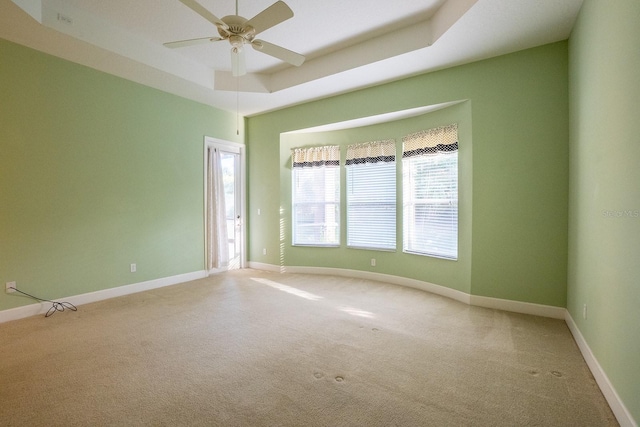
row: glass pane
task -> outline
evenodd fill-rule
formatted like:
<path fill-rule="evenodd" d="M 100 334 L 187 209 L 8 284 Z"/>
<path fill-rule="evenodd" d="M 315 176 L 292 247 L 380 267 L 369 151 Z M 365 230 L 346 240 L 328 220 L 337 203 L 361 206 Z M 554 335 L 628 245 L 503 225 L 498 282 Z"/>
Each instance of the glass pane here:
<path fill-rule="evenodd" d="M 372 164 L 355 164 L 347 167 L 347 246 L 351 247 L 392 250 L 396 248 L 396 162 L 385 162 Z"/>
<path fill-rule="evenodd" d="M 237 154 L 232 153 L 228 153 L 221 151 L 221 160 L 223 175 L 225 202 L 227 225 L 227 231 L 229 247 L 229 257 L 231 261 L 239 255 L 239 248 L 237 244 L 236 220 L 237 216 L 236 209 L 236 160 Z"/>
<path fill-rule="evenodd" d="M 339 175 L 340 169 L 336 167 L 320 167 L 316 168 L 293 168 L 293 187 L 292 191 L 293 211 L 293 245 L 316 245 L 321 246 L 330 245 L 334 246 L 339 244 L 340 221 L 339 206 L 340 193 L 339 182 Z"/>
<path fill-rule="evenodd" d="M 452 153 L 413 157 L 403 160 L 403 171 L 404 251 L 453 259 L 457 259 L 458 221 L 458 158 L 457 153 Z"/>

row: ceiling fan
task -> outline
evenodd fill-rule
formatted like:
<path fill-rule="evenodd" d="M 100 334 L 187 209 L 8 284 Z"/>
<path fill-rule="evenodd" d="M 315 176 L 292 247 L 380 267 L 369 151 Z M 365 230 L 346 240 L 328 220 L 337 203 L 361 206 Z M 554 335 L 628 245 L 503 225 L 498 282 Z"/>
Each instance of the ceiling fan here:
<path fill-rule="evenodd" d="M 278 1 L 249 20 L 238 15 L 238 4 L 236 0 L 236 15 L 225 16 L 221 19 L 215 16 L 195 0 L 179 0 L 185 5 L 216 26 L 220 36 L 216 36 L 163 43 L 165 47 L 178 48 L 197 44 L 227 40 L 231 45 L 231 60 L 233 76 L 240 76 L 246 74 L 246 68 L 243 48 L 245 44 L 251 45 L 256 50 L 284 61 L 296 66 L 301 66 L 305 59 L 303 55 L 262 40 L 255 39 L 256 35 L 294 16 L 292 10 L 282 1 Z"/>

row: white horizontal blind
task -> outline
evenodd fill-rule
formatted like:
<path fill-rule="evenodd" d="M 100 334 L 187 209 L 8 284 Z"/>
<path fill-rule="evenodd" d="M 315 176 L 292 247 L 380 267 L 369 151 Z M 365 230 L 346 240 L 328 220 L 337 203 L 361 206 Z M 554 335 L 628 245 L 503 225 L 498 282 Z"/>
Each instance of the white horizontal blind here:
<path fill-rule="evenodd" d="M 394 140 L 387 140 L 351 145 L 347 147 L 346 169 L 347 185 L 347 246 L 370 249 L 395 250 L 396 246 L 396 166 L 395 157 L 396 149 Z"/>
<path fill-rule="evenodd" d="M 293 224 L 292 245 L 326 246 L 339 246 L 340 216 L 340 170 L 339 166 L 340 154 L 340 146 L 329 146 L 293 150 L 292 187 L 292 220 Z"/>
<path fill-rule="evenodd" d="M 454 124 L 405 136 L 403 140 L 403 250 L 407 252 L 452 259 L 457 259 L 458 253 L 458 152 L 457 125 Z"/>

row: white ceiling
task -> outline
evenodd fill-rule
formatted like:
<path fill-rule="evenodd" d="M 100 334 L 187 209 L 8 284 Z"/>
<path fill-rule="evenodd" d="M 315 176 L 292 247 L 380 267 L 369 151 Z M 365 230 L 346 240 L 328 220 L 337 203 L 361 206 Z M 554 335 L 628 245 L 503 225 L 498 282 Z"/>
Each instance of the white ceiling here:
<path fill-rule="evenodd" d="M 206 104 L 245 115 L 253 115 L 430 71 L 470 62 L 545 44 L 568 38 L 583 0 L 325 0 L 321 1 L 285 0 L 294 13 L 294 17 L 260 34 L 259 38 L 305 55 L 307 60 L 301 67 L 294 67 L 252 49 L 245 49 L 248 75 L 236 80 L 230 73 L 230 46 L 226 41 L 177 49 L 163 47 L 164 42 L 217 35 L 216 27 L 176 0 L 0 0 L 0 37 L 72 61 Z M 220 18 L 235 14 L 236 0 L 199 0 L 201 4 Z M 238 0 L 239 14 L 249 19 L 272 4 L 276 0 Z"/>

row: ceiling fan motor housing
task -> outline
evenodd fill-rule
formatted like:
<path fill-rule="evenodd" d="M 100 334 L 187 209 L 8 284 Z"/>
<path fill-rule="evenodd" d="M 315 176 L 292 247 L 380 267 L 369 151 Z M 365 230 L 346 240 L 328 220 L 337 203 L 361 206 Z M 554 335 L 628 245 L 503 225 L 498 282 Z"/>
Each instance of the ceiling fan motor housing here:
<path fill-rule="evenodd" d="M 219 34 L 224 38 L 228 38 L 232 46 L 236 47 L 240 47 L 245 43 L 251 43 L 254 36 L 255 30 L 250 26 L 244 25 L 249 21 L 245 18 L 237 15 L 224 16 L 221 20 L 229 27 L 227 28 L 218 27 Z"/>

